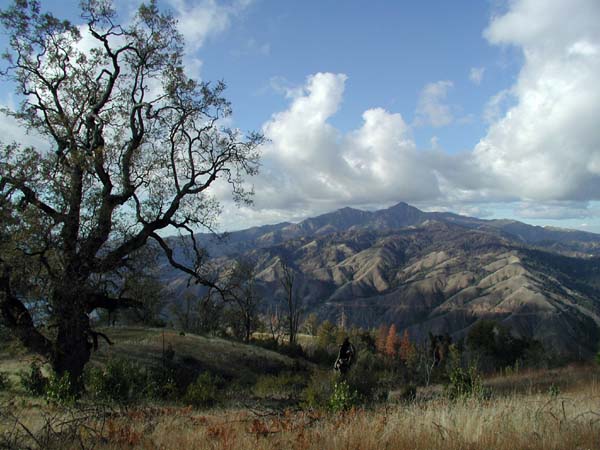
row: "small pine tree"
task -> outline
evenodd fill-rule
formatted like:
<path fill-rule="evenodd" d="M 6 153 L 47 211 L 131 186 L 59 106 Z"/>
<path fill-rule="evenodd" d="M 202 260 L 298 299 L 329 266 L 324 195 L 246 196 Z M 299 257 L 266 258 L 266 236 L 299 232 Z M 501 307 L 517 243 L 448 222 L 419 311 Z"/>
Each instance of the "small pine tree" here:
<path fill-rule="evenodd" d="M 385 354 L 386 343 L 388 332 L 388 327 L 384 324 L 383 324 L 378 328 L 377 335 L 375 344 L 378 353 Z"/>
<path fill-rule="evenodd" d="M 336 338 L 337 330 L 335 326 L 330 321 L 326 320 L 321 323 L 317 332 L 317 346 L 321 348 L 325 348 L 336 343 Z"/>
<path fill-rule="evenodd" d="M 393 323 L 389 329 L 385 345 L 385 354 L 390 357 L 395 357 L 397 353 L 397 349 L 398 339 L 397 334 L 396 327 Z"/>

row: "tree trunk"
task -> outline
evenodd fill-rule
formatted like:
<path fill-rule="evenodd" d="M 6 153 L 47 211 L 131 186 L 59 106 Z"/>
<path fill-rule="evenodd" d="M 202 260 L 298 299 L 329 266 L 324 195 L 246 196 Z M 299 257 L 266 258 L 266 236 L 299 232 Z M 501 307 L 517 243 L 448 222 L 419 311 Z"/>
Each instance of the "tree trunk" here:
<path fill-rule="evenodd" d="M 250 342 L 251 334 L 251 318 L 250 316 L 246 314 L 245 321 L 245 336 L 244 341 L 245 343 L 249 343 Z"/>
<path fill-rule="evenodd" d="M 83 388 L 83 374 L 84 368 L 90 358 L 92 345 L 90 341 L 90 329 L 89 317 L 83 308 L 83 302 L 80 296 L 76 297 L 69 292 L 60 296 L 54 303 L 59 305 L 60 312 L 56 315 L 57 319 L 57 335 L 52 355 L 50 361 L 53 369 L 57 375 L 62 376 L 67 372 L 74 392 L 80 392 Z"/>

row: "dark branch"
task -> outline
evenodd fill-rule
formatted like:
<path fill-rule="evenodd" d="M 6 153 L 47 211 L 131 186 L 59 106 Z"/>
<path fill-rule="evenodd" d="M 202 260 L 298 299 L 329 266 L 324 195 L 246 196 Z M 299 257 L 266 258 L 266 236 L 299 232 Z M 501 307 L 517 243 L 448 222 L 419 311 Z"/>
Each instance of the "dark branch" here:
<path fill-rule="evenodd" d="M 108 337 L 108 336 L 103 333 L 92 330 L 89 330 L 88 333 L 92 339 L 93 343 L 93 349 L 97 351 L 99 347 L 98 342 L 98 337 L 100 337 L 104 339 L 109 345 L 113 345 L 113 343 Z"/>
<path fill-rule="evenodd" d="M 61 222 L 65 220 L 65 215 L 59 212 L 41 200 L 39 198 L 35 192 L 21 181 L 7 175 L 2 175 L 3 182 L 12 185 L 22 193 L 26 201 L 39 209 L 57 222 Z"/>
<path fill-rule="evenodd" d="M 5 323 L 12 331 L 24 346 L 48 358 L 52 355 L 52 343 L 36 329 L 31 316 L 29 312 L 22 302 L 15 296 L 11 288 L 10 279 L 10 267 L 4 266 L 0 275 L 0 313 Z"/>
<path fill-rule="evenodd" d="M 118 309 L 139 308 L 143 306 L 142 302 L 134 299 L 124 297 L 118 298 L 113 298 L 101 293 L 94 293 L 89 295 L 86 304 L 87 313 L 90 313 L 96 309 L 100 308 L 105 309 L 111 312 Z"/>
<path fill-rule="evenodd" d="M 185 273 L 191 276 L 197 283 L 215 290 L 219 292 L 224 299 L 226 295 L 224 290 L 213 282 L 200 275 L 199 273 L 181 264 L 174 260 L 173 255 L 173 251 L 161 237 L 154 233 L 150 236 L 158 242 L 158 243 L 163 250 L 169 262 L 172 266 Z"/>

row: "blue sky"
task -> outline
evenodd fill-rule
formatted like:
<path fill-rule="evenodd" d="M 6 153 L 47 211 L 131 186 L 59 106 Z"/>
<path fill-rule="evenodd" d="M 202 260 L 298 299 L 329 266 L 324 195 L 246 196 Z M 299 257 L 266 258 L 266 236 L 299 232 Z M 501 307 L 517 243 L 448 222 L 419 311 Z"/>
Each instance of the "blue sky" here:
<path fill-rule="evenodd" d="M 234 101 L 237 121 L 244 127 L 259 128 L 270 115 L 285 108 L 287 103 L 277 88 L 302 86 L 309 75 L 320 72 L 342 73 L 347 75 L 346 92 L 340 110 L 330 119 L 330 123 L 345 132 L 360 126 L 362 112 L 369 108 L 380 107 L 396 112 L 409 119 L 413 118 L 421 90 L 426 84 L 440 80 L 453 80 L 447 99 L 455 114 L 469 121 L 464 126 L 433 130 L 429 127 L 417 127 L 414 134 L 419 144 L 427 145 L 434 135 L 447 144 L 449 152 L 472 148 L 486 129 L 481 117 L 487 99 L 499 91 L 510 86 L 519 68 L 520 53 L 511 49 L 490 46 L 482 37 L 482 31 L 488 22 L 492 11 L 487 2 L 474 2 L 468 7 L 460 9 L 447 2 L 376 2 L 367 9 L 364 2 L 347 1 L 341 9 L 338 2 L 289 2 L 259 1 L 252 4 L 229 30 L 210 39 L 200 53 L 204 63 L 202 75 L 209 79 L 225 78 L 229 85 L 229 95 Z M 484 68 L 481 85 L 475 85 L 468 77 L 472 68 Z"/>
<path fill-rule="evenodd" d="M 263 150 L 263 171 L 252 182 L 256 191 L 255 207 L 238 209 L 230 202 L 224 185 L 214 191 L 223 204 L 222 229 L 233 229 L 285 220 L 297 220 L 344 206 L 373 209 L 405 201 L 427 210 L 447 210 L 488 218 L 512 218 L 532 223 L 600 231 L 600 133 L 596 123 L 600 113 L 600 27 L 600 4 L 597 0 L 427 1 L 364 1 L 187 0 L 162 0 L 160 5 L 173 11 L 187 40 L 187 63 L 190 74 L 206 80 L 225 79 L 234 110 L 233 125 L 245 130 L 262 130 L 270 140 Z M 77 1 L 41 2 L 44 8 L 77 21 Z M 119 2 L 125 21 L 138 2 Z M 3 84 L 0 102 L 10 103 L 10 88 Z"/>

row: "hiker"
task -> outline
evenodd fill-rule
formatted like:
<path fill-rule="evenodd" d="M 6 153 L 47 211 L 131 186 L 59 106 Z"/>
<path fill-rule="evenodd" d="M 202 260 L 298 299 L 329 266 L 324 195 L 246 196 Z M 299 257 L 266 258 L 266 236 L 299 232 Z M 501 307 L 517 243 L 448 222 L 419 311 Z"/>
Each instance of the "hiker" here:
<path fill-rule="evenodd" d="M 337 358 L 334 365 L 334 370 L 338 371 L 344 376 L 354 361 L 356 353 L 355 347 L 351 344 L 348 337 L 346 337 L 343 342 L 340 346 Z"/>

